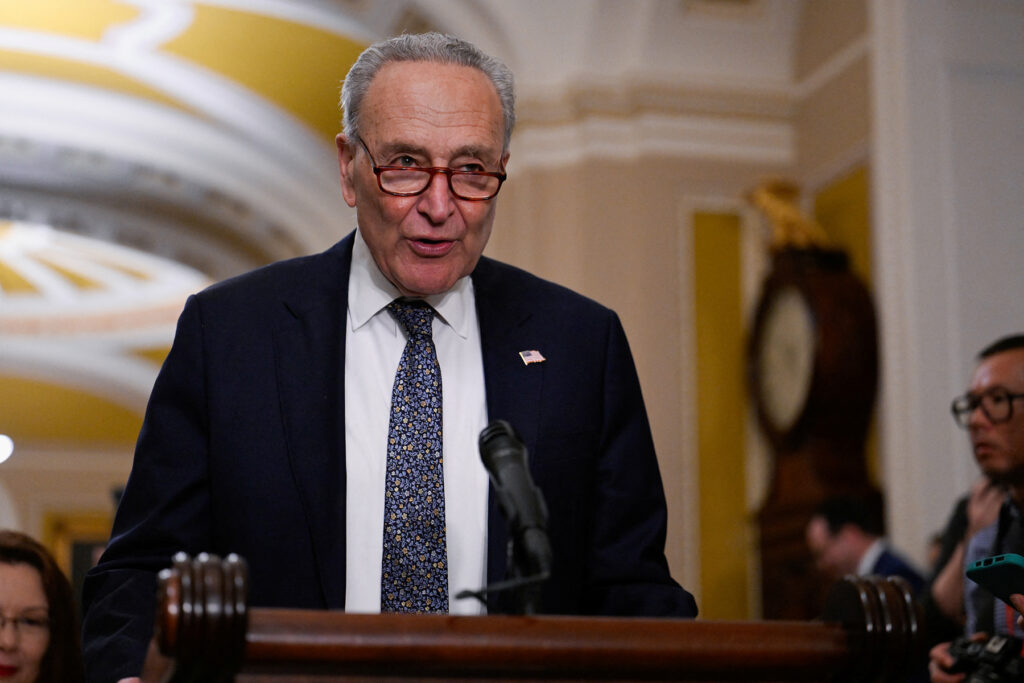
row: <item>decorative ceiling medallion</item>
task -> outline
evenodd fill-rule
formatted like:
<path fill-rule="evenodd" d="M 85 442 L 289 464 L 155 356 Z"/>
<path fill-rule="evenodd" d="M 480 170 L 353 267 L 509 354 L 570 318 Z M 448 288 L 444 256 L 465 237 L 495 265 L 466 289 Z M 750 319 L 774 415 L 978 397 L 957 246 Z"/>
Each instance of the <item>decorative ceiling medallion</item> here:
<path fill-rule="evenodd" d="M 187 296 L 209 284 L 209 280 L 199 272 L 175 262 L 122 246 L 59 231 L 47 226 L 28 222 L 0 221 L 0 335 L 61 335 L 106 333 L 173 325 Z"/>

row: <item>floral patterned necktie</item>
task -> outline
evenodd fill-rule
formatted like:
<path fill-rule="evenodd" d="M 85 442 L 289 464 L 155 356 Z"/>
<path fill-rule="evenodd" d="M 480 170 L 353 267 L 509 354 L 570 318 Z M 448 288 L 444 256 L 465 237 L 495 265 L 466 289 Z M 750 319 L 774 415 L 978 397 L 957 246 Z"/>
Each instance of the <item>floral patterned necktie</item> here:
<path fill-rule="evenodd" d="M 440 370 L 432 337 L 433 309 L 424 302 L 395 300 L 386 307 L 408 332 L 408 340 L 396 371 L 389 424 L 384 514 L 381 603 L 381 612 L 421 612 L 446 613 L 449 609 L 442 448 L 442 391 Z"/>

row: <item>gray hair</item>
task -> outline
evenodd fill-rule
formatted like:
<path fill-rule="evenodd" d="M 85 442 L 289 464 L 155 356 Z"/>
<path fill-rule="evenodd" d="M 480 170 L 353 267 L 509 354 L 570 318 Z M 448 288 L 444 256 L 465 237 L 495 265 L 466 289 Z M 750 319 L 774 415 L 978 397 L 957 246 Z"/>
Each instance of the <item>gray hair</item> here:
<path fill-rule="evenodd" d="M 502 61 L 483 52 L 472 44 L 455 37 L 434 32 L 420 34 L 404 34 L 374 44 L 363 51 L 349 71 L 342 87 L 340 104 L 343 110 L 343 126 L 345 133 L 350 140 L 359 136 L 361 107 L 363 99 L 374 77 L 384 65 L 391 62 L 414 61 L 423 61 L 471 67 L 479 70 L 487 76 L 495 87 L 502 106 L 504 125 L 504 149 L 508 148 L 515 121 L 515 102 L 514 79 L 511 71 Z"/>

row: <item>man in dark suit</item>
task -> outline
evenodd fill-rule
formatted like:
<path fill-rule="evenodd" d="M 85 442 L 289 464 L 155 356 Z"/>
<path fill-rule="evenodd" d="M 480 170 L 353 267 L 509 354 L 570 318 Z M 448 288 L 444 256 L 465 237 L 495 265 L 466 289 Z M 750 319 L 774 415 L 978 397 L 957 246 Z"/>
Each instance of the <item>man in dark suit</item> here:
<path fill-rule="evenodd" d="M 807 543 L 818 569 L 832 580 L 837 580 L 846 575 L 862 575 L 899 576 L 906 579 L 915 593 L 920 590 L 924 582 L 922 575 L 908 562 L 884 543 L 882 536 L 882 525 L 880 516 L 863 500 L 845 497 L 833 497 L 825 500 L 817 508 L 807 525 L 806 532 Z"/>
<path fill-rule="evenodd" d="M 352 68 L 342 91 L 346 130 L 337 139 L 343 197 L 356 209 L 358 229 L 322 254 L 281 262 L 214 286 L 187 301 L 173 346 L 154 388 L 108 549 L 87 580 L 84 640 L 89 680 L 107 682 L 138 675 L 151 634 L 155 573 L 177 552 L 239 553 L 249 562 L 250 605 L 359 610 L 482 612 L 474 601 L 454 599 L 458 591 L 505 578 L 507 531 L 477 453 L 476 437 L 491 419 L 509 420 L 530 452 L 529 467 L 549 506 L 552 567 L 539 604 L 543 612 L 570 614 L 695 616 L 695 602 L 670 576 L 663 550 L 666 531 L 665 500 L 638 380 L 622 327 L 614 312 L 571 291 L 481 256 L 491 230 L 514 118 L 514 97 L 508 68 L 460 40 L 432 34 L 395 38 L 367 49 Z M 426 580 L 438 581 L 421 609 L 418 593 L 394 608 L 390 589 L 381 585 L 393 556 L 383 546 L 403 535 L 388 530 L 408 512 L 389 509 L 396 445 L 401 443 L 437 477 L 437 489 L 409 504 L 445 521 L 428 542 Z M 436 359 L 440 375 L 419 405 L 436 405 L 421 432 L 407 436 L 397 397 L 412 381 L 400 374 Z M 428 328 L 414 330 L 407 311 Z M 501 611 L 498 598 L 487 609 Z"/>

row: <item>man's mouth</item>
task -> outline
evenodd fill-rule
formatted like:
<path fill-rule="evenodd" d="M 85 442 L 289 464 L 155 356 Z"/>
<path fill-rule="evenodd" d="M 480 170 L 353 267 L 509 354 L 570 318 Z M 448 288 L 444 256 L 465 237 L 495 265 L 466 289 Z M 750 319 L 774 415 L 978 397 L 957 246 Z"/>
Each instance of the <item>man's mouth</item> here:
<path fill-rule="evenodd" d="M 451 240 L 425 239 L 411 239 L 410 244 L 413 252 L 420 256 L 427 257 L 438 257 L 446 255 L 452 248 L 455 242 Z"/>
<path fill-rule="evenodd" d="M 17 673 L 19 667 L 12 666 L 0 665 L 0 678 L 5 678 L 10 677 Z"/>
<path fill-rule="evenodd" d="M 978 442 L 973 445 L 973 451 L 976 456 L 987 455 L 991 454 L 994 450 L 994 448 L 991 444 L 984 442 Z"/>

